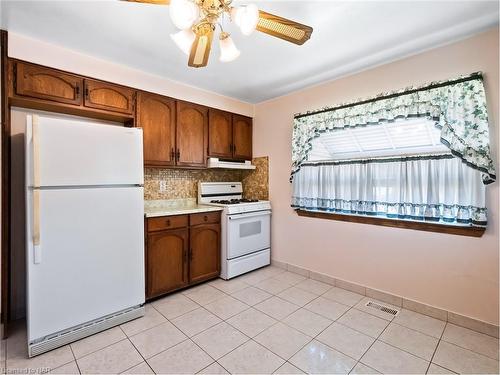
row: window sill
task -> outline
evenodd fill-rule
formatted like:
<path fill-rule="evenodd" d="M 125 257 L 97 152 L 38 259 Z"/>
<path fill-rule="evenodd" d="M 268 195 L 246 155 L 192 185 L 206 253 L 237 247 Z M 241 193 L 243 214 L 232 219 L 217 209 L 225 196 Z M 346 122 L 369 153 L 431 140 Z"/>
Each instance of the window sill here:
<path fill-rule="evenodd" d="M 449 225 L 426 222 L 411 221 L 391 219 L 379 217 L 360 216 L 316 211 L 296 210 L 297 214 L 304 217 L 310 217 L 348 222 L 368 224 L 400 228 L 409 229 L 458 235 L 473 237 L 480 237 L 485 233 L 485 228 L 481 227 Z"/>

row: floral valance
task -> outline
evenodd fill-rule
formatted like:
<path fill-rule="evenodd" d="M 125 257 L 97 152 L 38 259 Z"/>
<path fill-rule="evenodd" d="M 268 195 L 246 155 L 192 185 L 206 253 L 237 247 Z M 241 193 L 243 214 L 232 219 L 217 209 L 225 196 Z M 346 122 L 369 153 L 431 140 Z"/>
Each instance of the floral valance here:
<path fill-rule="evenodd" d="M 370 99 L 295 115 L 292 144 L 292 177 L 301 167 L 302 163 L 306 162 L 312 146 L 312 141 L 323 133 L 349 127 L 372 125 L 403 118 L 426 117 L 434 121 L 441 130 L 441 142 L 450 149 L 451 153 L 472 167 L 482 172 L 485 185 L 496 180 L 495 167 L 490 153 L 489 138 L 489 128 L 485 92 L 481 73 L 475 73 L 469 76 L 447 81 L 433 82 L 426 86 L 412 87 L 389 93 L 384 93 Z"/>

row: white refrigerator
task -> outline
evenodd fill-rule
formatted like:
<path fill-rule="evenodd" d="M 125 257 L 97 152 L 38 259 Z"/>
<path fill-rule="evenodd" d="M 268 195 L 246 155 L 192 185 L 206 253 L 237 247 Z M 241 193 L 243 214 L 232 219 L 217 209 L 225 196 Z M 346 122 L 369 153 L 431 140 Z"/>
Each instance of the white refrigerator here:
<path fill-rule="evenodd" d="M 124 127 L 66 118 L 32 115 L 27 117 L 25 142 L 26 158 L 27 308 L 28 353 L 33 356 L 143 315 L 145 298 L 144 259 L 143 150 L 141 129 Z"/>

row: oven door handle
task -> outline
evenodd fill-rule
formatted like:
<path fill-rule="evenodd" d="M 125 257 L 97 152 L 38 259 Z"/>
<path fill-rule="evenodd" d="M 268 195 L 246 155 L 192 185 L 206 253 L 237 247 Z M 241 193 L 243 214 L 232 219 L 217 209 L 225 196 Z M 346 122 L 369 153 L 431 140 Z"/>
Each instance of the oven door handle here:
<path fill-rule="evenodd" d="M 233 220 L 244 219 L 253 217 L 269 215 L 271 214 L 271 211 L 270 210 L 266 210 L 264 211 L 258 211 L 251 213 L 247 213 L 235 214 L 228 216 L 228 218 L 229 220 Z"/>

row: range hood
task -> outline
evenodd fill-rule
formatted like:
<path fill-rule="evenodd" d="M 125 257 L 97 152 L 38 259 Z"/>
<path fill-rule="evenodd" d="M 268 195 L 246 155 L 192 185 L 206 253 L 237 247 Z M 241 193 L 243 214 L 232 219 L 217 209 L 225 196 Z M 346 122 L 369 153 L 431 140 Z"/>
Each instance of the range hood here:
<path fill-rule="evenodd" d="M 252 165 L 250 160 L 240 161 L 229 161 L 217 158 L 208 158 L 208 168 L 212 168 L 235 169 L 247 169 L 247 170 L 257 168 L 253 165 Z"/>

